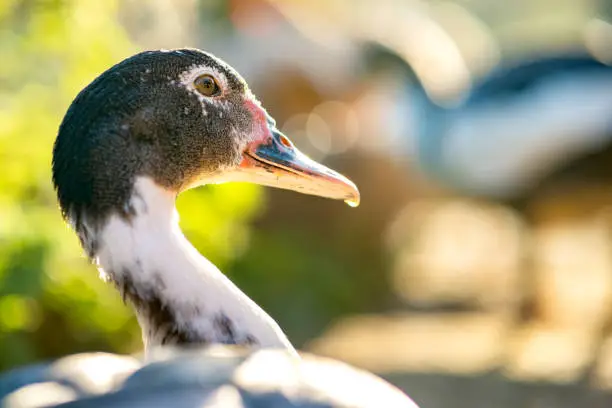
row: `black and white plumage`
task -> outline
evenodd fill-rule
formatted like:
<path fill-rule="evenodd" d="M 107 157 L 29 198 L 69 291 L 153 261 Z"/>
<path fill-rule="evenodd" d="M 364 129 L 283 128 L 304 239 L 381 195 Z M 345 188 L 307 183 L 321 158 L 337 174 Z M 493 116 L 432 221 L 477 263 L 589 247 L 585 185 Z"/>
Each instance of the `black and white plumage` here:
<path fill-rule="evenodd" d="M 248 181 L 359 204 L 359 192 L 350 180 L 301 154 L 276 126 L 235 70 L 214 56 L 195 49 L 142 52 L 105 71 L 76 97 L 62 122 L 53 152 L 53 179 L 64 216 L 76 231 L 87 255 L 98 265 L 101 275 L 114 285 L 134 308 L 143 331 L 146 360 L 143 369 L 134 359 L 103 355 L 74 357 L 60 369 L 62 361 L 6 374 L 0 381 L 0 391 L 9 407 L 27 406 L 28 397 L 44 395 L 36 386 L 51 387 L 61 397 L 52 402 L 69 401 L 65 407 L 132 406 L 226 407 L 276 406 L 281 407 L 376 406 L 415 407 L 414 403 L 397 389 L 379 379 L 335 362 L 300 358 L 276 322 L 191 246 L 179 230 L 174 201 L 180 192 L 198 185 L 231 181 Z M 90 378 L 101 384 L 89 388 L 74 378 Z M 158 351 L 158 346 L 176 346 L 174 351 Z"/>
<path fill-rule="evenodd" d="M 65 116 L 54 147 L 53 177 L 62 211 L 75 229 L 87 253 L 99 266 L 103 275 L 114 284 L 137 311 L 147 345 L 220 342 L 291 348 L 285 337 L 273 321 L 209 262 L 198 254 L 179 231 L 174 206 L 175 197 L 183 190 L 202 184 L 239 180 L 273 185 L 345 200 L 358 200 L 358 191 L 349 180 L 301 155 L 288 139 L 276 129 L 273 121 L 252 94 L 243 79 L 229 66 L 208 54 L 193 50 L 179 50 L 164 52 L 146 52 L 127 59 L 105 72 L 79 94 Z M 210 80 L 211 94 L 206 96 L 196 86 L 202 80 Z"/>

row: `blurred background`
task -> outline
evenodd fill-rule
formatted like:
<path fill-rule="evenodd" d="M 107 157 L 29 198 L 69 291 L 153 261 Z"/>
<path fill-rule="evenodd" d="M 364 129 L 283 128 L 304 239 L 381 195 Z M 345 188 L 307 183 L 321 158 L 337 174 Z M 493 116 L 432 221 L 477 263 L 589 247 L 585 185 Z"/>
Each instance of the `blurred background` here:
<path fill-rule="evenodd" d="M 72 353 L 95 350 L 132 353 L 142 348 L 138 323 L 113 288 L 104 284 L 81 254 L 76 237 L 62 221 L 50 180 L 51 148 L 62 116 L 78 91 L 109 66 L 138 51 L 153 48 L 199 47 L 217 54 L 239 70 L 284 132 L 306 153 L 349 176 L 361 188 L 362 204 L 356 209 L 322 199 L 248 185 L 222 185 L 186 192 L 177 201 L 183 230 L 196 247 L 276 319 L 296 346 L 371 370 L 405 389 L 422 407 L 598 407 L 612 404 L 612 70 L 612 2 L 607 0 L 428 1 L 392 0 L 157 0 L 151 1 L 1 0 L 0 9 L 0 370 Z"/>

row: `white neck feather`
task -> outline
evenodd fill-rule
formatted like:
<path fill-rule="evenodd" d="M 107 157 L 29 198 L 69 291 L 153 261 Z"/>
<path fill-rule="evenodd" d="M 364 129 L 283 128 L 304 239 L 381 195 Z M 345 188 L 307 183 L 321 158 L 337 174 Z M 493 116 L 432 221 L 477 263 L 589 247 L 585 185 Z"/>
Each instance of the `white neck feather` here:
<path fill-rule="evenodd" d="M 131 204 L 136 214 L 128 220 L 113 214 L 99 234 L 100 249 L 96 255 L 101 272 L 119 284 L 129 282 L 132 290 L 146 302 L 152 299 L 161 304 L 163 313 L 171 312 L 172 329 L 189 338 L 189 343 L 226 343 L 248 344 L 254 347 L 270 347 L 294 350 L 290 343 L 275 321 L 241 291 L 209 261 L 200 255 L 180 231 L 175 205 L 175 195 L 159 186 L 144 176 L 136 181 Z M 150 312 L 141 310 L 135 304 L 143 333 L 145 347 L 184 341 L 168 340 L 168 324 L 164 323 L 161 328 L 154 322 Z"/>

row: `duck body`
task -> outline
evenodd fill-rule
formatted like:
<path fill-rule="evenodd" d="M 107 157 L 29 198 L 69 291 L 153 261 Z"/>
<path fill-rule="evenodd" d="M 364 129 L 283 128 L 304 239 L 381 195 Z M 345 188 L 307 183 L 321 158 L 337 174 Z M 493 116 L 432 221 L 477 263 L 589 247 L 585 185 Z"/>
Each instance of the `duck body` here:
<path fill-rule="evenodd" d="M 180 192 L 203 184 L 246 181 L 359 204 L 359 193 L 352 181 L 303 155 L 280 131 L 237 72 L 220 59 L 196 49 L 144 52 L 124 60 L 100 75 L 76 97 L 61 124 L 53 153 L 53 178 L 63 216 L 77 233 L 86 256 L 97 266 L 103 279 L 111 283 L 134 309 L 142 329 L 145 351 L 142 359 L 97 353 L 70 356 L 55 362 L 15 370 L 0 376 L 0 396 L 5 407 L 32 408 L 42 406 L 83 407 L 111 406 L 122 407 L 157 406 L 196 407 L 368 407 L 372 406 L 416 407 L 407 395 L 376 377 L 339 363 L 312 357 L 301 358 L 275 321 L 190 244 L 180 230 L 174 202 Z"/>
<path fill-rule="evenodd" d="M 501 67 L 475 85 L 466 99 L 455 109 L 430 108 L 438 113 L 438 122 L 423 125 L 418 136 L 418 160 L 424 172 L 460 191 L 503 200 L 524 201 L 543 189 L 574 182 L 598 183 L 612 178 L 612 166 L 608 165 L 612 146 L 612 121 L 609 116 L 612 105 L 612 67 L 584 54 L 571 54 L 539 58 Z"/>
<path fill-rule="evenodd" d="M 211 346 L 189 350 L 172 348 L 160 348 L 151 353 L 147 362 L 141 363 L 134 358 L 103 353 L 94 353 L 69 356 L 49 364 L 23 368 L 5 374 L 0 379 L 0 396 L 6 408 L 38 407 L 40 392 L 46 392 L 45 406 L 72 408 L 112 407 L 181 407 L 238 408 L 261 407 L 313 408 L 376 407 L 380 406 L 418 408 L 401 391 L 373 375 L 334 360 L 303 354 L 299 360 L 286 351 L 269 349 L 252 352 L 243 348 Z"/>

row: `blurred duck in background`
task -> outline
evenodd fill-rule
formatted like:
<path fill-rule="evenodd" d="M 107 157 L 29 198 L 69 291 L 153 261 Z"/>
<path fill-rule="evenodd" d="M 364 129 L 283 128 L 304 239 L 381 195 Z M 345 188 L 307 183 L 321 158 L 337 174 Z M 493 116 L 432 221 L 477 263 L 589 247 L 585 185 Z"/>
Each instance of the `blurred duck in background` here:
<path fill-rule="evenodd" d="M 500 64 L 488 74 L 472 80 L 470 87 L 454 100 L 437 100 L 406 59 L 397 52 L 379 44 L 365 46 L 364 70 L 374 78 L 374 85 L 382 78 L 395 78 L 387 96 L 386 111 L 381 113 L 384 123 L 393 123 L 388 143 L 390 154 L 456 194 L 472 197 L 470 205 L 447 206 L 452 217 L 439 210 L 440 219 L 445 219 L 445 239 L 435 239 L 439 246 L 420 246 L 435 226 L 423 212 L 420 220 L 413 214 L 401 228 L 416 233 L 408 243 L 413 259 L 395 272 L 399 288 L 413 286 L 402 293 L 409 304 L 436 308 L 450 304 L 487 309 L 504 299 L 514 306 L 514 319 L 522 324 L 514 343 L 509 371 L 523 377 L 554 379 L 571 378 L 588 365 L 600 332 L 605 329 L 612 297 L 612 257 L 608 248 L 610 243 L 612 194 L 609 187 L 612 180 L 612 67 L 585 50 L 551 53 Z M 452 288 L 431 289 L 429 298 L 419 280 L 446 287 L 457 279 L 458 303 L 453 302 Z M 568 360 L 559 359 L 544 351 L 555 345 L 567 350 Z M 479 236 L 480 253 L 474 254 L 473 236 Z M 548 356 L 556 361 L 544 365 L 537 362 Z M 480 234 L 469 232 L 486 225 Z M 440 273 L 441 258 L 448 260 Z M 501 214 L 495 203 L 507 209 Z M 456 247 L 449 254 L 444 247 Z"/>
<path fill-rule="evenodd" d="M 477 83 L 464 101 L 455 109 L 441 109 L 430 103 L 421 119 L 423 123 L 416 136 L 418 161 L 425 172 L 455 188 L 475 194 L 523 203 L 546 191 L 574 186 L 584 188 L 588 183 L 597 187 L 608 184 L 612 178 L 612 120 L 609 113 L 612 108 L 612 67 L 585 53 L 547 56 L 501 66 L 490 75 Z"/>
<path fill-rule="evenodd" d="M 428 175 L 459 192 L 503 203 L 513 208 L 528 225 L 529 251 L 522 255 L 527 262 L 523 263 L 524 299 L 522 312 L 527 324 L 517 336 L 514 361 L 509 366 L 509 372 L 529 377 L 556 379 L 571 377 L 588 366 L 600 332 L 605 331 L 611 297 L 612 261 L 609 249 L 611 225 L 610 221 L 612 168 L 612 67 L 585 51 L 524 58 L 516 63 L 503 64 L 483 79 L 476 82 L 467 96 L 456 108 L 444 109 L 427 104 L 416 137 L 416 156 L 419 167 Z M 558 345 L 573 357 L 566 361 L 552 358 L 545 350 Z M 535 355 L 556 360 L 547 366 L 557 368 L 557 373 L 541 372 Z"/>

